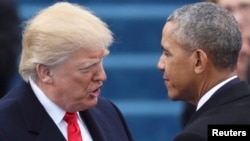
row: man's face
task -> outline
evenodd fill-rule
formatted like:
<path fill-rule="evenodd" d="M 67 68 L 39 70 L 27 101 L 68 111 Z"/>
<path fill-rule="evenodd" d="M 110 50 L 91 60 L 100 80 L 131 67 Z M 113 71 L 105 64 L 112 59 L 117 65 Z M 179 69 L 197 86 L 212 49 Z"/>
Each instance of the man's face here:
<path fill-rule="evenodd" d="M 240 78 L 244 80 L 247 80 L 248 70 L 250 68 L 248 68 L 250 56 L 250 38 L 243 38 L 241 50 L 240 49 L 237 65 L 237 73 Z"/>
<path fill-rule="evenodd" d="M 218 4 L 227 9 L 233 14 L 239 24 L 241 32 L 242 32 L 243 36 L 247 35 L 250 36 L 250 15 L 249 17 L 250 11 L 250 0 L 218 0 Z"/>
<path fill-rule="evenodd" d="M 188 94 L 193 94 L 194 83 L 195 74 L 193 70 L 194 66 L 194 61 L 192 56 L 192 52 L 187 52 L 189 51 L 184 50 L 182 46 L 176 43 L 176 42 L 171 36 L 176 25 L 170 22 L 167 22 L 163 29 L 162 36 L 161 44 L 162 46 L 163 52 L 158 62 L 157 66 L 159 70 L 163 71 L 163 77 L 165 84 L 166 87 L 168 91 L 168 97 L 173 100 L 181 100 L 188 101 L 188 98 L 193 97 Z"/>
<path fill-rule="evenodd" d="M 103 81 L 106 80 L 106 74 L 103 67 L 103 57 L 107 55 L 107 50 L 102 49 L 94 51 L 88 50 L 80 48 L 73 52 L 69 58 L 67 58 L 65 62 L 56 67 L 51 69 L 51 77 L 53 82 L 50 89 L 50 96 L 49 94 L 50 99 L 65 110 L 71 112 L 78 111 L 87 109 L 92 107 L 97 104 L 98 97 L 100 94 L 100 89 L 103 84 Z"/>

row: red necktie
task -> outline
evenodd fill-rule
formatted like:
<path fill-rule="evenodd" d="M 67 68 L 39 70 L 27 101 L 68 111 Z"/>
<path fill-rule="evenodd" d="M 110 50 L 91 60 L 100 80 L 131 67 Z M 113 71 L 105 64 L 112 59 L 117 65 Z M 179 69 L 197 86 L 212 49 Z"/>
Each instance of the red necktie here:
<path fill-rule="evenodd" d="M 82 139 L 80 129 L 78 125 L 77 120 L 76 113 L 69 113 L 67 112 L 64 117 L 64 119 L 68 124 L 67 130 L 68 136 L 68 141 L 82 141 Z"/>

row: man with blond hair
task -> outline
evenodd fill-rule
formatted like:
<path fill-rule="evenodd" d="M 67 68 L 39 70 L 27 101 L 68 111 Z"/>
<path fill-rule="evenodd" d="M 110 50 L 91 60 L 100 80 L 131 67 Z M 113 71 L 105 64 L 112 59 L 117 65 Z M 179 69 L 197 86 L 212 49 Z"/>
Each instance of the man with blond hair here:
<path fill-rule="evenodd" d="M 103 58 L 110 53 L 108 49 L 113 40 L 112 32 L 108 28 L 106 24 L 84 7 L 66 2 L 59 2 L 39 12 L 35 17 L 28 21 L 23 34 L 21 59 L 19 66 L 19 72 L 23 79 L 18 86 L 10 91 L 6 95 L 0 102 L 0 141 L 7 141 L 79 141 L 132 141 L 133 139 L 127 126 L 126 122 L 118 108 L 110 101 L 100 96 L 102 84 L 106 79 L 106 75 L 103 66 Z"/>

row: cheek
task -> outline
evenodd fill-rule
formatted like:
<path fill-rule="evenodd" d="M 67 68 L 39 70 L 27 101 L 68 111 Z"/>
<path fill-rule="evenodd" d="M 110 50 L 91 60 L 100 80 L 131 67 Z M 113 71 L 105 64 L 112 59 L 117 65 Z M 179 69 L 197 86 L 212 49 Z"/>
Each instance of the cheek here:
<path fill-rule="evenodd" d="M 74 86 L 76 90 L 77 88 L 82 90 L 83 89 L 87 89 L 90 84 L 92 81 L 92 75 L 90 74 L 79 74 L 81 75 L 77 75 L 71 78 L 70 80 L 71 84 L 70 84 L 74 89 Z"/>
<path fill-rule="evenodd" d="M 174 72 L 179 71 L 180 65 L 180 63 L 173 58 L 174 59 L 170 59 L 166 61 L 165 62 L 165 67 L 164 65 L 165 69 L 165 72 L 170 73 L 176 73 Z"/>
<path fill-rule="evenodd" d="M 85 81 L 84 79 L 69 79 L 71 80 L 63 81 L 57 85 L 57 92 L 58 92 L 60 96 L 59 99 L 61 98 L 65 100 L 66 101 L 75 101 L 77 99 L 81 99 L 87 95 L 90 83 L 89 81 Z"/>
<path fill-rule="evenodd" d="M 246 18 L 246 23 L 248 28 L 250 28 L 249 25 L 250 27 L 250 17 L 248 15 Z"/>
<path fill-rule="evenodd" d="M 170 61 L 169 62 L 165 64 L 165 73 L 167 73 L 166 75 L 171 78 L 175 80 L 182 79 L 189 76 L 190 74 L 190 72 L 192 68 L 191 69 L 191 64 L 187 61 L 184 59 L 177 61 L 177 58 L 176 60 Z"/>
<path fill-rule="evenodd" d="M 250 46 L 246 40 L 244 40 L 242 46 L 241 50 L 240 51 L 240 55 L 250 55 Z"/>
<path fill-rule="evenodd" d="M 58 82 L 55 84 L 63 90 L 68 91 L 81 91 L 86 90 L 91 82 L 91 75 L 87 74 L 75 73 L 62 77 L 58 78 L 56 82 Z"/>

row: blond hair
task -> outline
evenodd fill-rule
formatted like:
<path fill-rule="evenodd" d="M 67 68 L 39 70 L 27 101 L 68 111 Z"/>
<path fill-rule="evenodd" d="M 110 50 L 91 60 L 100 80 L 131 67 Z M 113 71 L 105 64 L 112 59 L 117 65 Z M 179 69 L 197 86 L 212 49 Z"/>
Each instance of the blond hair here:
<path fill-rule="evenodd" d="M 19 72 L 23 79 L 27 82 L 29 77 L 36 79 L 37 76 L 36 71 L 36 64 L 42 64 L 50 66 L 56 65 L 63 61 L 68 56 L 76 49 L 82 47 L 82 48 L 93 49 L 108 48 L 113 41 L 112 32 L 108 28 L 107 24 L 97 17 L 90 11 L 85 7 L 80 6 L 76 4 L 72 4 L 67 2 L 59 2 L 41 11 L 33 18 L 26 23 L 26 27 L 23 33 L 22 49 L 21 60 L 19 66 Z"/>

